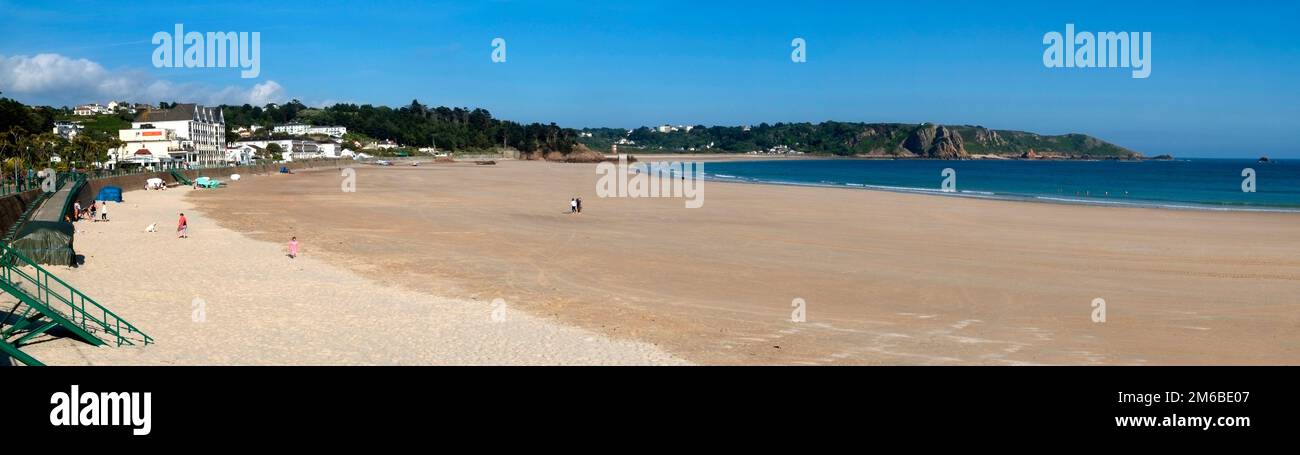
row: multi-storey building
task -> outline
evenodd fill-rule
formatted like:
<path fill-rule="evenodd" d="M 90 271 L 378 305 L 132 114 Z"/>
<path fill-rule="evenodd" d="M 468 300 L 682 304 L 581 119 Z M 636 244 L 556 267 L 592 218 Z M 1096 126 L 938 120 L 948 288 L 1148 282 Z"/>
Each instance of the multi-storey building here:
<path fill-rule="evenodd" d="M 146 124 L 139 128 L 119 130 L 119 138 L 125 145 L 115 151 L 110 152 L 110 162 L 117 166 L 137 165 L 157 169 L 165 169 L 178 167 L 191 152 L 192 147 L 187 147 L 184 141 L 180 140 L 174 130 L 161 128 L 156 128 Z"/>
<path fill-rule="evenodd" d="M 132 125 L 135 130 L 148 126 L 153 128 L 172 130 L 177 138 L 183 153 L 172 153 L 172 156 L 192 165 L 219 165 L 225 162 L 227 145 L 226 141 L 224 116 L 220 108 L 203 106 L 196 104 L 178 104 L 174 108 L 162 110 L 150 109 L 138 114 Z"/>
<path fill-rule="evenodd" d="M 326 135 L 337 138 L 340 138 L 347 133 L 347 128 L 342 126 L 316 126 L 308 124 L 292 123 L 273 127 L 273 132 L 298 136 L 312 134 L 319 134 Z"/>

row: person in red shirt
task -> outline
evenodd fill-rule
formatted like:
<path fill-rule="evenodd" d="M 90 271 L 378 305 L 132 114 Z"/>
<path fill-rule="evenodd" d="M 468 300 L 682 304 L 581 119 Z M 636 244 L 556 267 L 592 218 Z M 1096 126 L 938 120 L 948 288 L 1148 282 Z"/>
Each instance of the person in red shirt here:
<path fill-rule="evenodd" d="M 187 220 L 183 213 L 180 213 L 180 217 L 178 223 L 178 227 L 177 229 L 179 238 L 188 238 L 188 225 Z"/>

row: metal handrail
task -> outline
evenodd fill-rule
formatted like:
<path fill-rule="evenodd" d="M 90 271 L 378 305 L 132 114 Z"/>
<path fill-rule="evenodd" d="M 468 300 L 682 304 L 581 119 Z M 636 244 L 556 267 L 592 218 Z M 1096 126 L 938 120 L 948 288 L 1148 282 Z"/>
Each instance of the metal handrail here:
<path fill-rule="evenodd" d="M 36 295 L 28 294 L 41 304 L 52 310 L 58 311 L 50 305 L 52 299 L 67 306 L 70 310 L 70 321 L 85 330 L 99 329 L 114 336 L 118 347 L 124 343 L 134 345 L 134 341 L 121 333 L 124 327 L 127 334 L 139 334 L 143 343 L 147 345 L 154 342 L 153 338 L 144 333 L 134 326 L 67 283 L 8 245 L 0 244 L 4 278 L 11 283 L 14 275 L 22 278 L 36 287 Z M 66 299 L 62 292 L 53 292 L 50 286 L 51 280 L 68 290 Z M 32 267 L 36 272 L 36 276 L 32 276 L 21 269 L 23 265 Z M 96 317 L 91 311 L 98 313 L 100 317 Z M 87 302 L 91 306 L 88 312 Z M 17 263 L 10 259 L 17 259 Z"/>

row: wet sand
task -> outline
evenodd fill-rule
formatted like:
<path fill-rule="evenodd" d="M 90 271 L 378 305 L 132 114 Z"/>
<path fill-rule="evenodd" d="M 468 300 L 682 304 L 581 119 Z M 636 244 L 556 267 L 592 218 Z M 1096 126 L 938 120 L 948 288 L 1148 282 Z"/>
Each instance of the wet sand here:
<path fill-rule="evenodd" d="M 459 163 L 383 168 L 356 164 L 356 192 L 344 192 L 338 169 L 248 179 L 217 191 L 192 192 L 189 200 L 219 225 L 280 245 L 297 234 L 305 256 L 345 268 L 383 285 L 422 295 L 481 302 L 497 299 L 546 321 L 586 329 L 620 340 L 648 343 L 696 363 L 729 364 L 1298 364 L 1300 353 L 1300 216 L 1292 214 L 1203 212 L 992 201 L 847 189 L 788 187 L 707 182 L 703 208 L 686 210 L 681 199 L 603 199 L 596 197 L 594 165 L 504 161 L 493 167 Z M 357 296 L 356 303 L 382 315 L 395 302 Z M 793 300 L 806 301 L 806 322 L 791 322 Z M 1106 300 L 1106 323 L 1093 322 L 1093 300 Z M 568 199 L 583 197 L 585 213 L 568 215 Z M 289 333 L 303 329 L 291 319 L 278 326 Z"/>

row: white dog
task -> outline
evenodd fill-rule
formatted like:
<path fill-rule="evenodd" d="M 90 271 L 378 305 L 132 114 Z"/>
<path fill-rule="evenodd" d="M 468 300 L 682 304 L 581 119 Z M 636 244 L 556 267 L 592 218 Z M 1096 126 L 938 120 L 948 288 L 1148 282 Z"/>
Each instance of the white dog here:
<path fill-rule="evenodd" d="M 145 232 L 156 232 L 156 223 L 151 223 L 145 230 Z"/>

